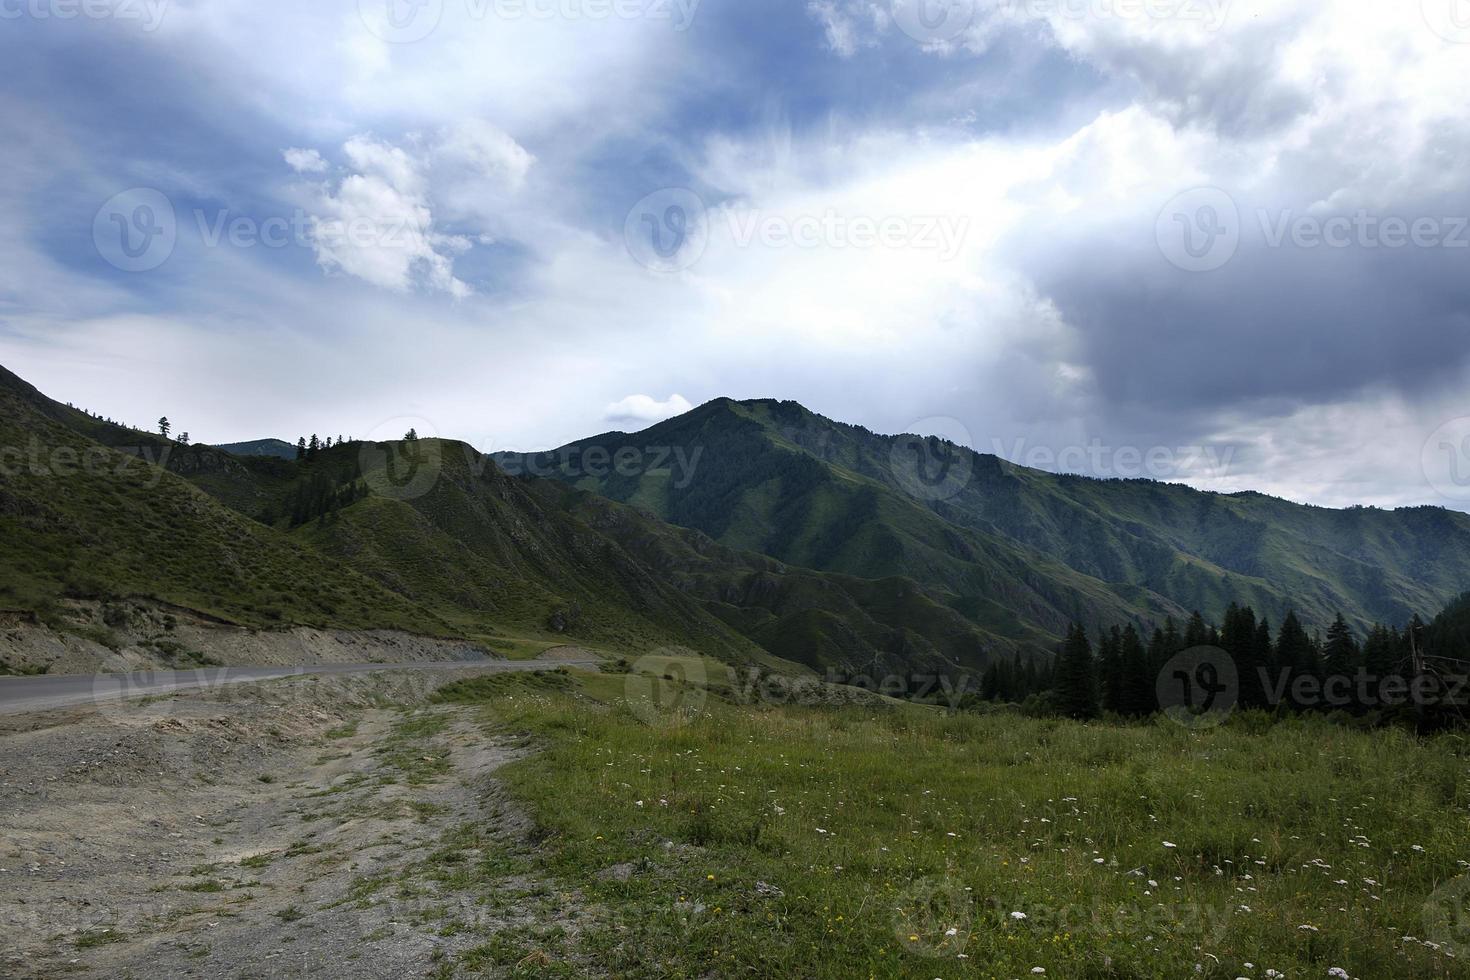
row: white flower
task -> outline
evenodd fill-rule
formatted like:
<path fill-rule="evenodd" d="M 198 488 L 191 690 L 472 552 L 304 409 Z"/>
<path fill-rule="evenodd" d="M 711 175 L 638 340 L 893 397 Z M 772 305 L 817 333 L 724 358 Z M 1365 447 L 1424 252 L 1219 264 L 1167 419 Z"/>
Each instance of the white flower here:
<path fill-rule="evenodd" d="M 1019 911 L 1014 911 L 1010 913 L 1010 918 L 1018 921 L 1027 919 L 1026 913 Z"/>
<path fill-rule="evenodd" d="M 1339 967 L 1333 967 L 1328 970 L 1328 976 L 1331 977 L 1338 978 L 1338 980 L 1349 980 L 1349 975 L 1347 971 Z"/>
<path fill-rule="evenodd" d="M 1045 968 L 1037 966 L 1039 967 L 1033 967 L 1030 972 L 1036 975 L 1045 974 Z"/>
<path fill-rule="evenodd" d="M 1165 841 L 1163 843 L 1163 847 L 1167 848 L 1172 849 L 1177 847 L 1177 845 L 1171 842 Z"/>

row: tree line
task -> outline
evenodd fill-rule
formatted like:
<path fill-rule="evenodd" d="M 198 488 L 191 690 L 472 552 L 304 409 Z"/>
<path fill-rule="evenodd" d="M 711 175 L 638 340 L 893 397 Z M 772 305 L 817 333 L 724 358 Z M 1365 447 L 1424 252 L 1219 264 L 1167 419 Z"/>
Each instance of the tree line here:
<path fill-rule="evenodd" d="M 1147 635 L 1132 624 L 1100 630 L 1094 639 L 1080 624 L 1071 624 L 1050 665 L 1004 659 L 992 663 L 982 675 L 977 700 L 1023 704 L 1030 710 L 1085 720 L 1108 716 L 1137 720 L 1182 705 L 1202 687 L 1211 685 L 1229 708 L 1280 713 L 1340 712 L 1374 721 L 1406 720 L 1425 728 L 1460 723 L 1470 700 L 1470 685 L 1463 676 L 1470 659 L 1470 598 L 1467 594 L 1428 625 L 1416 614 L 1403 629 L 1378 624 L 1360 639 L 1339 613 L 1324 634 L 1309 633 L 1294 611 L 1276 629 L 1249 606 L 1231 605 L 1219 625 L 1210 624 L 1196 611 L 1182 628 L 1171 618 Z"/>

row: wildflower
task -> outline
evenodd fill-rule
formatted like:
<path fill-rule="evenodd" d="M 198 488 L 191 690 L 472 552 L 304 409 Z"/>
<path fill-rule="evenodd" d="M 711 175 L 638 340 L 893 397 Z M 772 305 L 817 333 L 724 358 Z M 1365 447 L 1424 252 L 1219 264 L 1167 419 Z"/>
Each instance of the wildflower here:
<path fill-rule="evenodd" d="M 1170 849 L 1176 848 L 1178 846 L 1174 843 L 1167 841 L 1163 841 L 1163 847 Z"/>
<path fill-rule="evenodd" d="M 1014 911 L 1010 913 L 1010 918 L 1018 921 L 1027 919 L 1026 913 L 1019 911 Z"/>
<path fill-rule="evenodd" d="M 1338 967 L 1333 967 L 1328 970 L 1328 976 L 1331 977 L 1338 978 L 1338 980 L 1349 980 L 1349 974 L 1345 969 Z"/>

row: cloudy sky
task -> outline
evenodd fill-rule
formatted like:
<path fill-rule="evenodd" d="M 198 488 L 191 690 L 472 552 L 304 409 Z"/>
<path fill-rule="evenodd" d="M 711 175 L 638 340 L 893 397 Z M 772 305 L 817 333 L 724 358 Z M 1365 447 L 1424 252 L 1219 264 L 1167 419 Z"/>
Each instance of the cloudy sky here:
<path fill-rule="evenodd" d="M 546 447 L 609 428 L 632 429 L 719 396 L 784 398 L 879 431 L 931 431 L 1022 462 L 1109 475 L 1152 475 L 1222 490 L 1254 488 L 1319 505 L 1470 504 L 1470 2 L 1462 0 L 637 0 L 0 0 L 0 361 L 54 396 L 134 423 L 167 414 L 198 440 L 399 433 L 406 424 L 492 449 Z"/>

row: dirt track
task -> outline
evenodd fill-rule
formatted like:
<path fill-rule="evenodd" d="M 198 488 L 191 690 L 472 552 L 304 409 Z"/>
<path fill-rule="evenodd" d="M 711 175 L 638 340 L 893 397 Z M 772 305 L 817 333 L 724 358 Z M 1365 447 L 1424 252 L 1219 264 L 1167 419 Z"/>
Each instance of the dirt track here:
<path fill-rule="evenodd" d="M 454 976 L 460 954 L 483 946 L 505 929 L 558 927 L 574 934 L 582 913 L 579 895 L 561 893 L 524 872 L 529 824 L 503 797 L 492 774 L 527 749 L 487 734 L 475 709 L 426 705 L 431 689 L 467 672 L 460 668 L 341 677 L 306 677 L 0 719 L 0 975 L 23 977 L 353 977 Z"/>

